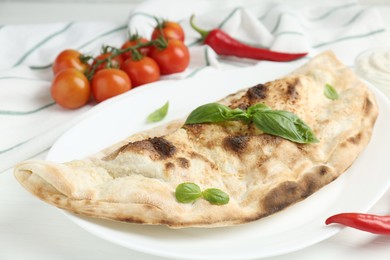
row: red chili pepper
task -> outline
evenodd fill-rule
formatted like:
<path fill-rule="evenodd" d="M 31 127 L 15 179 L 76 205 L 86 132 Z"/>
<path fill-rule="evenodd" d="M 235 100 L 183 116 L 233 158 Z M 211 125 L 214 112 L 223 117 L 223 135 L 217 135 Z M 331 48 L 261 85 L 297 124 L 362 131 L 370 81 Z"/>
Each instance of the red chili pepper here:
<path fill-rule="evenodd" d="M 390 235 L 390 215 L 381 216 L 377 215 L 370 214 L 356 213 L 340 213 L 329 217 L 325 222 L 327 226 L 332 223 L 336 223 L 364 231 L 370 232 L 376 234 L 386 235 Z"/>
<path fill-rule="evenodd" d="M 217 54 L 230 56 L 234 56 L 244 58 L 249 58 L 258 60 L 281 61 L 291 61 L 303 57 L 307 55 L 307 53 L 289 53 L 277 52 L 262 48 L 259 48 L 244 44 L 233 38 L 223 31 L 219 29 L 214 29 L 210 31 L 206 31 L 199 28 L 193 23 L 194 15 L 192 15 L 190 19 L 190 23 L 192 28 L 201 34 L 201 38 L 203 42 L 211 47 Z"/>

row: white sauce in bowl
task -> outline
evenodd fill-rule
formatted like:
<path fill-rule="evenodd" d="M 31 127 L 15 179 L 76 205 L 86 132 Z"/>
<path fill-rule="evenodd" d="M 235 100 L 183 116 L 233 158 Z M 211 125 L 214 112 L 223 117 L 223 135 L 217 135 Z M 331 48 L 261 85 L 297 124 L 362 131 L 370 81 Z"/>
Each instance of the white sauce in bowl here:
<path fill-rule="evenodd" d="M 355 61 L 356 71 L 359 75 L 372 83 L 380 89 L 390 98 L 390 47 L 379 47 L 365 51 L 358 56 Z"/>

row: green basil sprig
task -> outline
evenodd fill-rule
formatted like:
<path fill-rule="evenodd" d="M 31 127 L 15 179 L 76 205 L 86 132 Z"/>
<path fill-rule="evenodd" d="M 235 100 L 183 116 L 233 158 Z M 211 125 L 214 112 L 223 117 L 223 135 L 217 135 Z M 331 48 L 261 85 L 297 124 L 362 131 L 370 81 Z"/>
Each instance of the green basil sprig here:
<path fill-rule="evenodd" d="M 327 83 L 328 84 L 325 84 L 324 90 L 324 94 L 328 99 L 335 100 L 339 98 L 338 92 L 336 90 L 333 86 Z"/>
<path fill-rule="evenodd" d="M 215 205 L 223 205 L 228 203 L 230 199 L 228 194 L 219 189 L 215 188 L 211 188 L 207 189 L 202 192 L 199 186 L 194 183 L 186 182 L 180 184 L 176 187 L 175 196 L 178 202 L 185 203 L 190 203 L 200 198 L 201 197 L 206 200 Z"/>
<path fill-rule="evenodd" d="M 298 116 L 290 112 L 282 110 L 273 110 L 264 104 L 260 103 L 251 106 L 246 110 L 237 109 L 232 109 L 226 106 L 216 103 L 210 103 L 196 108 L 188 117 L 185 124 L 211 123 L 240 120 L 247 122 L 253 122 L 257 128 L 268 134 L 281 137 L 294 142 L 301 143 L 316 143 L 318 140 L 309 126 L 304 123 Z"/>
<path fill-rule="evenodd" d="M 157 122 L 163 120 L 167 114 L 169 106 L 169 101 L 167 101 L 163 106 L 153 112 L 147 117 L 147 121 L 148 123 Z"/>

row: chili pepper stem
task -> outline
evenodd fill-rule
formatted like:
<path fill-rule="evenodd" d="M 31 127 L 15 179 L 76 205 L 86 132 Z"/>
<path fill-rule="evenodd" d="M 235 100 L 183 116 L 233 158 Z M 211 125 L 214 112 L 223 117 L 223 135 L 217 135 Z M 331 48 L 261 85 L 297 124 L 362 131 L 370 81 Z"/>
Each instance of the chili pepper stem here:
<path fill-rule="evenodd" d="M 195 15 L 192 15 L 190 18 L 190 24 L 193 29 L 198 32 L 201 36 L 202 41 L 204 41 L 210 32 L 200 28 L 194 24 L 194 21 Z"/>

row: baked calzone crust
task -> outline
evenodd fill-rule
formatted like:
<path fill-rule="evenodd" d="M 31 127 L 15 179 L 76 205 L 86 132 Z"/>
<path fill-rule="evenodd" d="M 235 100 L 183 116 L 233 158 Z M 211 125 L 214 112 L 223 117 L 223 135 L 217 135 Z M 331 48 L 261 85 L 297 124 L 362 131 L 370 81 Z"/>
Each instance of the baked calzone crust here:
<path fill-rule="evenodd" d="M 211 227 L 241 224 L 262 218 L 278 211 L 307 197 L 345 172 L 369 142 L 378 113 L 378 109 L 373 95 L 362 81 L 329 51 L 319 55 L 300 68 L 283 78 L 248 88 L 228 96 L 219 102 L 233 108 L 245 109 L 254 104 L 263 103 L 273 109 L 284 110 L 294 113 L 311 127 L 319 142 L 308 144 L 300 144 L 275 136 L 264 134 L 251 123 L 237 121 L 184 125 L 182 121 L 173 122 L 163 128 L 135 135 L 90 157 L 62 164 L 45 161 L 31 160 L 22 162 L 15 167 L 14 173 L 17 179 L 26 189 L 43 200 L 60 208 L 82 215 L 125 222 L 167 225 L 174 228 L 191 227 Z M 205 200 L 200 199 L 190 203 L 179 203 L 175 197 L 175 188 L 183 182 L 194 182 L 203 189 L 214 187 L 229 194 L 230 202 L 224 205 L 214 205 Z M 323 94 L 326 83 L 332 85 L 337 91 L 339 98 L 332 101 Z"/>

